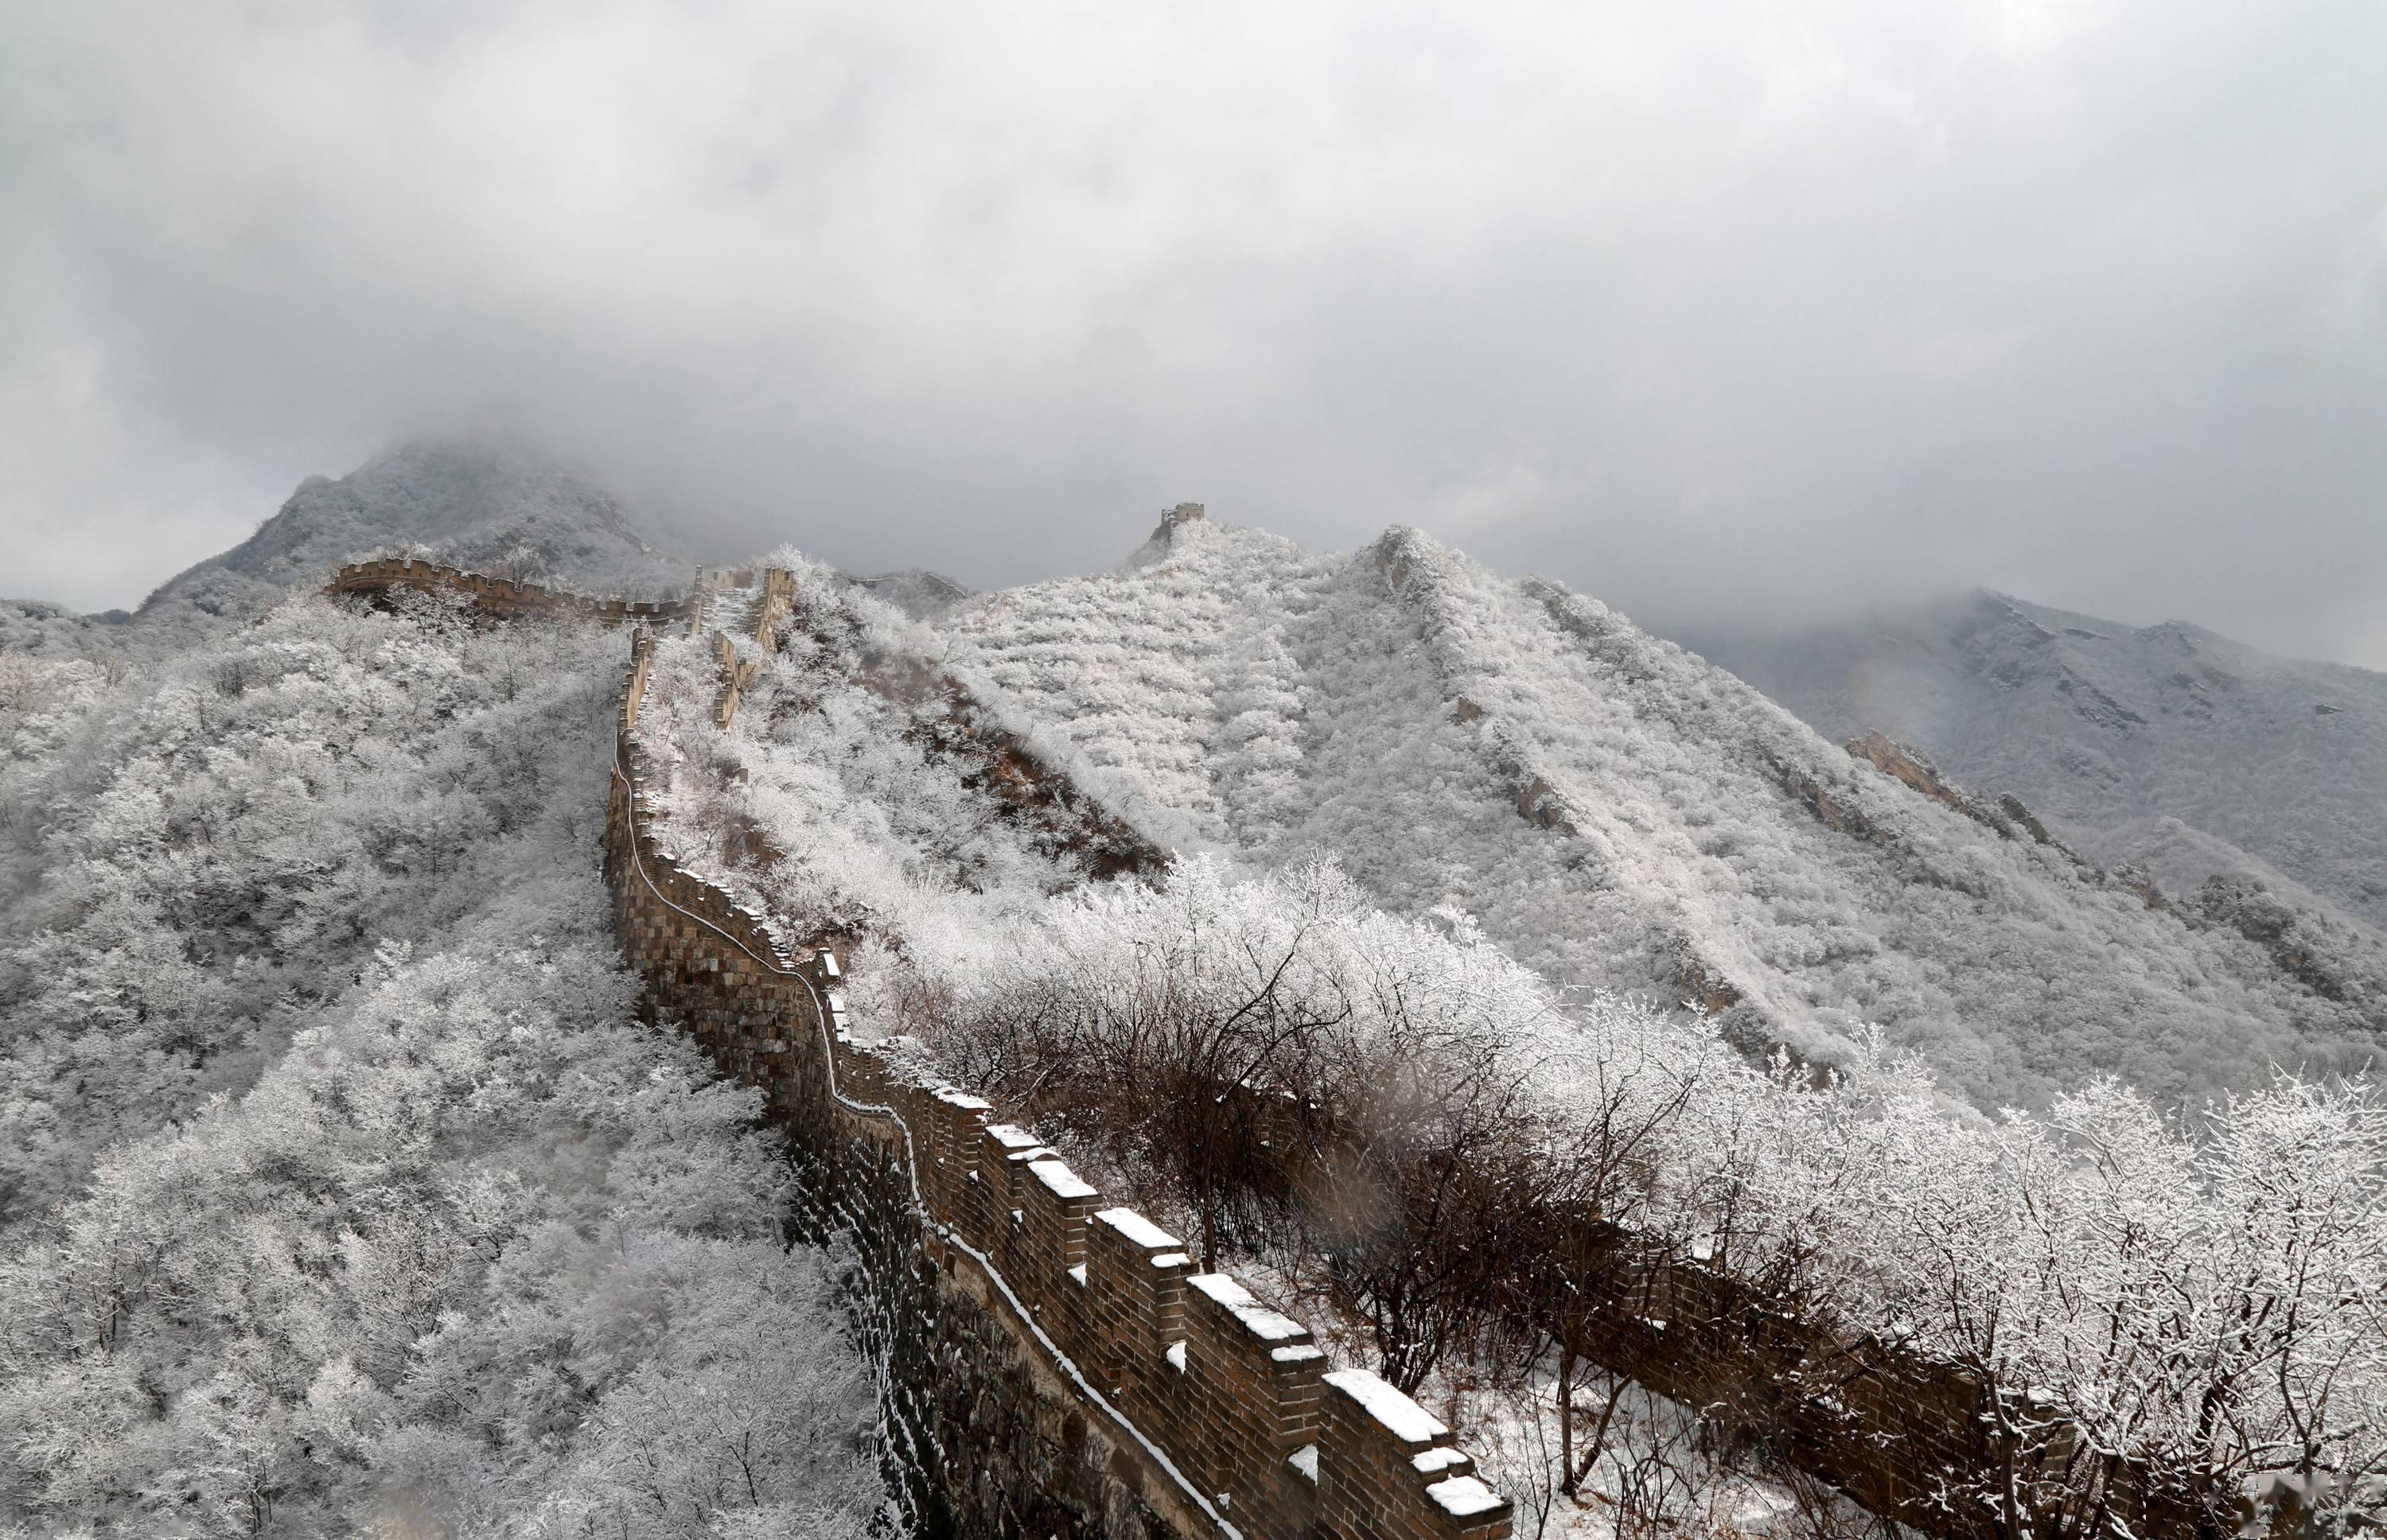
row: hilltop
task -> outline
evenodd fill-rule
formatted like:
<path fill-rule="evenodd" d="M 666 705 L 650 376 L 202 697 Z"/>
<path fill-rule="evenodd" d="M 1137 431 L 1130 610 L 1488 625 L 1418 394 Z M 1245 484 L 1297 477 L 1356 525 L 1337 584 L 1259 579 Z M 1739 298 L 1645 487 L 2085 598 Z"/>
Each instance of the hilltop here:
<path fill-rule="evenodd" d="M 474 572 L 541 581 L 587 595 L 654 596 L 684 589 L 697 568 L 697 558 L 608 490 L 528 450 L 492 444 L 448 441 L 398 444 L 339 479 L 309 475 L 246 540 L 168 579 L 135 610 L 83 615 L 36 599 L 0 600 L 0 654 L 85 658 L 185 646 L 233 620 L 259 616 L 295 589 L 319 585 L 340 564 L 373 554 L 403 551 Z M 968 598 L 975 590 L 936 571 L 911 569 L 840 577 L 914 618 L 926 618 Z"/>

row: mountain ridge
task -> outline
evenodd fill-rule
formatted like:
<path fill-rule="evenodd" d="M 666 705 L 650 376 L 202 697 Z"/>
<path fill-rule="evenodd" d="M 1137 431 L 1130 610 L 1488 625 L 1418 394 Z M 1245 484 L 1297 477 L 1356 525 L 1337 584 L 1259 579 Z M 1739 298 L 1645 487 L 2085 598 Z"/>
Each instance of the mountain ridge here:
<path fill-rule="evenodd" d="M 655 597 L 686 589 L 699 563 L 644 524 L 631 507 L 604 487 L 529 451 L 487 442 L 410 441 L 393 446 L 340 478 L 309 474 L 245 540 L 164 580 L 135 609 L 84 615 L 39 599 L 0 599 L 0 652 L 72 655 L 181 646 L 223 624 L 259 614 L 292 588 L 320 580 L 341 563 L 399 549 L 488 574 L 540 579 L 596 596 Z M 844 578 L 920 620 L 971 597 L 975 590 L 934 570 L 912 567 Z"/>
<path fill-rule="evenodd" d="M 1759 688 L 1555 581 L 1501 576 L 1418 531 L 1396 527 L 1357 553 L 1318 553 L 1179 504 L 1118 570 L 980 595 L 922 569 L 838 582 L 868 590 L 941 638 L 946 661 L 1030 741 L 1049 741 L 1161 841 L 1262 867 L 1331 854 L 1390 909 L 1460 911 L 1554 982 L 1648 994 L 1718 1016 L 1749 1045 L 1781 1043 L 1821 1064 L 1850 1057 L 1876 1023 L 1977 1105 L 2040 1105 L 2058 1084 L 2108 1071 L 2179 1100 L 2245 1086 L 2271 1064 L 2352 1067 L 2387 1034 L 2387 936 L 2355 913 L 2211 831 L 2175 819 L 2146 836 L 2208 860 L 2191 883 L 2078 835 L 2076 809 L 1919 744 L 1844 750 Z M 159 646 L 214 628 L 301 580 L 322 552 L 430 536 L 463 563 L 544 562 L 575 587 L 603 587 L 580 573 L 680 574 L 618 500 L 551 466 L 477 448 L 405 446 L 336 482 L 310 477 L 248 541 L 161 586 L 134 621 L 110 625 L 37 605 L 16 605 L 40 640 L 71 626 Z M 2050 648 L 2128 645 L 2178 662 L 2179 700 L 2226 700 L 2254 666 L 2203 629 L 2178 624 L 2137 632 L 1983 593 L 1940 652 L 1971 642 L 2035 708 L 2144 738 L 2160 719 L 2122 677 L 2045 666 Z M 2368 728 L 2368 709 L 2351 695 L 2318 729 Z M 2236 787 L 2260 812 L 2272 782 Z"/>
<path fill-rule="evenodd" d="M 1876 1021 L 1980 1105 L 2041 1104 L 2063 1080 L 2111 1071 L 2171 1098 L 2209 1094 L 2259 1077 L 2266 1063 L 2365 1062 L 2378 1036 L 2380 956 L 2354 935 L 2353 991 L 2330 1001 L 2287 976 L 2255 940 L 2197 914 L 2150 909 L 2136 889 L 2052 846 L 1999 832 L 1856 761 L 1744 682 L 1547 579 L 1503 579 L 1418 532 L 1396 529 L 1353 557 L 1311 554 L 1276 536 L 1205 523 L 1182 525 L 1122 572 L 1028 586 L 958 607 L 937 624 L 952 660 L 1185 820 L 1179 837 L 1264 865 L 1323 851 L 1396 911 L 1456 906 L 1554 981 L 1699 999 L 1749 1040 L 1779 1041 L 1825 1063 L 1848 1054 Z"/>

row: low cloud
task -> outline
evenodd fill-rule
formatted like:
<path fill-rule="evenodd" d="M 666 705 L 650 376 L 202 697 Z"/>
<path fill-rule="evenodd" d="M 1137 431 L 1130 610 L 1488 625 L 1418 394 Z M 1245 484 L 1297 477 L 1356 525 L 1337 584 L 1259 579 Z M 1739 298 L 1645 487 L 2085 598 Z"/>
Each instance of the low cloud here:
<path fill-rule="evenodd" d="M 499 430 L 537 438 L 627 490 L 709 552 L 795 542 L 861 567 L 928 563 L 982 587 L 1109 565 L 1176 499 L 1332 547 L 1414 522 L 1502 566 L 1556 574 L 1660 626 L 1802 617 L 1976 582 L 2129 622 L 2185 617 L 2277 650 L 2387 666 L 2387 12 L 2372 5 L 2055 0 L 2036 3 L 1384 7 L 638 4 L 144 6 L 82 0 L 0 13 L 0 510 L 10 592 L 113 605 L 246 533 L 305 473 L 339 472 L 408 434 Z"/>

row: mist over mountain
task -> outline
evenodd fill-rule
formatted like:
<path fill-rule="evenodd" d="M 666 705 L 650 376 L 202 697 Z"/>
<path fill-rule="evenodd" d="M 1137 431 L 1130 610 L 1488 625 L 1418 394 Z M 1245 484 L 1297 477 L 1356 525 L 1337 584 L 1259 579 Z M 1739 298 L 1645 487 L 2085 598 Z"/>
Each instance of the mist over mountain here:
<path fill-rule="evenodd" d="M 1138 1080 L 1102 1054 L 1013 1062 L 1012 1000 L 1040 1025 L 1133 962 L 1176 1020 L 1190 974 L 1238 1017 L 1236 966 L 1300 953 L 1298 1019 L 1327 1022 L 1361 997 L 1382 1021 L 1309 1067 L 1338 1087 L 1396 1022 L 1493 1053 L 1542 1118 L 1583 1115 L 1603 1076 L 1657 1071 L 1704 1098 L 1666 1138 L 1666 1190 L 1699 1193 L 1717 1166 L 1863 1176 L 1832 1197 L 1858 1319 L 1912 1330 L 1907 1212 L 1984 1199 L 1997 1209 L 1940 1273 L 2024 1299 L 2041 1193 L 1978 1164 L 2107 1105 L 2095 1129 L 2192 1139 L 2164 1109 L 2238 1097 L 2218 1117 L 2268 1130 L 2304 1172 L 2371 1094 L 2328 1077 L 2377 1064 L 2387 1028 L 2387 941 L 2350 910 L 2244 851 L 2324 849 L 2331 819 L 2370 839 L 2358 734 L 2331 760 L 2305 735 L 2377 721 L 2370 675 L 2270 661 L 2184 626 L 2133 633 L 1995 600 L 1919 653 L 1962 683 L 1957 649 L 2046 743 L 2076 717 L 2121 737 L 2148 786 L 2202 788 L 2209 830 L 2175 826 L 2232 857 L 2216 880 L 2167 891 L 2063 837 L 2072 825 L 1875 738 L 1851 754 L 1741 678 L 1555 582 L 1511 578 L 1401 526 L 1353 552 L 1320 552 L 1182 504 L 1117 570 L 981 594 L 918 567 L 861 578 L 780 547 L 785 609 L 752 571 L 707 574 L 699 625 L 650 638 L 638 726 L 676 855 L 799 939 L 845 938 L 865 1030 L 1038 1084 Z M 677 589 L 697 574 L 609 493 L 523 454 L 436 445 L 396 449 L 339 481 L 310 480 L 246 543 L 173 580 L 132 617 L 18 604 L 0 637 L 0 1332 L 13 1357 L 0 1395 L 0 1529 L 19 1519 L 147 1534 L 169 1513 L 204 1512 L 206 1534 L 318 1534 L 351 1526 L 394 1491 L 461 1534 L 470 1514 L 557 1514 L 574 1533 L 783 1533 L 873 1534 L 872 1365 L 840 1330 L 831 1256 L 786 1243 L 787 1167 L 755 1123 L 756 1093 L 708 1081 L 688 1043 L 638 1022 L 597 864 L 625 640 L 571 608 L 505 622 L 436 589 L 366 605 L 317 591 L 337 560 L 397 549 L 585 589 Z M 1928 666 L 1861 668 L 1816 649 L 1877 700 L 1975 710 Z M 91 1344 L 75 1280 L 144 1278 L 114 1338 Z M 2260 1205 L 2216 1177 L 2179 1224 L 2272 1233 Z M 1894 1157 L 1888 1175 L 1829 1143 L 1852 1128 Z M 1509 1450 L 1505 1488 L 1549 1491 L 1549 1471 Z M 659 1491 L 688 1521 L 631 1528 Z M 1781 1210 L 1803 1252 L 1812 1194 Z M 2280 1162 L 2249 1144 L 2242 1167 L 2268 1181 Z M 1471 1085 L 1454 1058 L 1416 1083 Z M 725 656 L 743 705 L 723 720 Z M 2108 666 L 2048 663 L 2074 644 Z"/>
<path fill-rule="evenodd" d="M 2387 1540 L 2387 4 L 2241 0 L 992 6 L 0 2 L 0 1540 Z"/>
<path fill-rule="evenodd" d="M 1759 688 L 1835 742 L 1876 731 L 1925 751 L 1949 776 L 1986 792 L 2016 794 L 2069 843 L 2103 863 L 2143 866 L 2168 892 L 2192 893 L 2216 874 L 2320 898 L 2375 926 L 2387 920 L 2387 674 L 2332 663 L 2279 658 L 2180 621 L 2138 628 L 1978 590 L 1835 626 L 1796 631 L 1684 635 L 1686 644 Z"/>
<path fill-rule="evenodd" d="M 0 652 L 75 656 L 180 646 L 229 621 L 260 614 L 294 588 L 321 584 L 338 564 L 371 555 L 403 552 L 471 570 L 548 582 L 587 594 L 656 594 L 686 587 L 701 557 L 609 490 L 527 448 L 492 442 L 447 440 L 400 443 L 342 477 L 309 476 L 246 541 L 167 580 L 134 611 L 82 615 L 37 598 L 0 600 Z M 848 579 L 916 618 L 925 618 L 974 591 L 941 574 L 916 567 Z"/>
<path fill-rule="evenodd" d="M 167 580 L 129 615 L 79 616 L 38 600 L 0 603 L 0 650 L 69 653 L 181 645 L 233 620 L 259 615 L 294 588 L 320 584 L 343 562 L 398 550 L 472 569 L 549 580 L 588 592 L 660 592 L 686 586 L 695 562 L 646 527 L 614 495 L 524 449 L 474 442 L 430 442 L 394 447 L 342 478 L 309 476 L 246 541 Z"/>
<path fill-rule="evenodd" d="M 529 577 L 544 576 L 592 591 L 668 589 L 687 583 L 692 561 L 658 544 L 613 495 L 524 451 L 482 445 L 433 443 L 398 446 L 339 480 L 310 476 L 247 541 L 169 580 L 142 603 L 135 621 L 176 629 L 205 625 L 205 618 L 249 612 L 270 603 L 287 587 L 318 581 L 340 562 L 393 547 L 409 547 L 450 564 Z"/>

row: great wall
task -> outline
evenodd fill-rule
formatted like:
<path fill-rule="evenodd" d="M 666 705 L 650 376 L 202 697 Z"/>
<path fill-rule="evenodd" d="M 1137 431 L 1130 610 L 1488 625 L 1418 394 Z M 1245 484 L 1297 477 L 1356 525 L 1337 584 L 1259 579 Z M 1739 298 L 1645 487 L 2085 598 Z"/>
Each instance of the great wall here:
<path fill-rule="evenodd" d="M 1506 1540 L 1515 1516 L 1427 1409 L 1367 1370 L 1332 1370 L 1311 1332 L 1223 1274 L 1197 1274 L 1181 1242 L 1129 1207 L 1111 1206 L 1030 1131 L 996 1120 L 985 1099 L 909 1072 L 850 1032 L 834 953 L 783 955 L 764 919 L 669 854 L 648 790 L 658 773 L 636 740 L 658 625 L 707 627 L 723 676 L 714 716 L 725 728 L 794 611 L 788 574 L 726 571 L 702 579 L 684 600 L 597 600 L 421 562 L 380 562 L 345 567 L 326 592 L 381 601 L 403 591 L 440 594 L 496 619 L 568 612 L 633 628 L 605 831 L 605 872 L 625 954 L 643 978 L 650 1018 L 691 1034 L 726 1075 L 759 1089 L 803 1172 L 801 1220 L 816 1238 L 842 1235 L 855 1247 L 854 1315 L 889 1374 L 890 1483 L 924 1534 L 997 1536 L 1306 1537 L 1337 1540 Z M 1566 1244 L 1597 1286 L 1598 1362 L 1720 1419 L 1788 1430 L 1779 1454 L 1872 1510 L 1927 1534 L 2014 1540 L 2020 1535 L 1978 1493 L 2046 1475 L 2048 1464 L 2103 1457 L 2063 1436 L 2033 1447 L 2027 1470 L 1993 1430 L 2013 1397 L 1964 1370 L 1781 1313 L 1747 1285 L 1696 1265 L 1636 1258 L 1627 1237 L 1586 1226 Z M 2139 1536 L 2198 1534 L 2190 1505 L 2131 1471 L 2115 1469 L 2099 1518 Z"/>
<path fill-rule="evenodd" d="M 593 599 L 540 585 L 471 572 L 418 559 L 387 558 L 344 565 L 324 590 L 327 596 L 386 602 L 393 594 L 409 592 L 452 597 L 492 617 L 509 619 L 558 614 L 586 615 L 609 625 L 654 624 L 685 619 L 690 612 L 690 600 L 633 600 L 618 599 Z"/>

